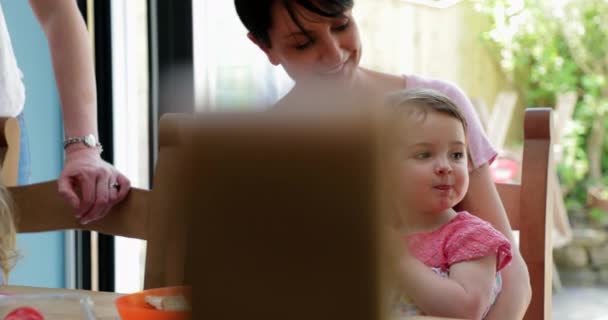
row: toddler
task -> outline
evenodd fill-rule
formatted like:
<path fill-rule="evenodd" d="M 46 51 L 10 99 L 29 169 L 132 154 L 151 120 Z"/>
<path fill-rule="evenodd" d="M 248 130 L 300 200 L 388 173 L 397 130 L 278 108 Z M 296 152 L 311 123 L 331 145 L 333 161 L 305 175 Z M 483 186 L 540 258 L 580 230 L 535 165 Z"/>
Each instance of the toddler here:
<path fill-rule="evenodd" d="M 454 207 L 466 196 L 469 180 L 469 165 L 467 147 L 466 122 L 458 107 L 447 97 L 435 91 L 422 89 L 411 89 L 393 93 L 387 98 L 388 118 L 388 135 L 385 140 L 388 144 L 388 168 L 390 174 L 387 179 L 395 221 L 395 226 L 403 245 L 399 257 L 399 291 L 407 294 L 400 294 L 394 309 L 397 316 L 416 314 L 472 319 L 483 319 L 501 290 L 501 277 L 499 271 L 511 261 L 511 249 L 509 240 L 488 223 L 465 211 L 457 211 Z"/>

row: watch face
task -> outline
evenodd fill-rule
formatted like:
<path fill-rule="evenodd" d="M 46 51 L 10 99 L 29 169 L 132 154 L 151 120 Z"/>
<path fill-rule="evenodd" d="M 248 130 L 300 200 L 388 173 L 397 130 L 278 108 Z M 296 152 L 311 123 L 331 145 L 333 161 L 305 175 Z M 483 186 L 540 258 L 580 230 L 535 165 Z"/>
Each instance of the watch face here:
<path fill-rule="evenodd" d="M 96 141 L 95 137 L 91 134 L 88 135 L 84 137 L 84 142 L 87 146 L 92 147 L 94 147 L 96 145 Z"/>

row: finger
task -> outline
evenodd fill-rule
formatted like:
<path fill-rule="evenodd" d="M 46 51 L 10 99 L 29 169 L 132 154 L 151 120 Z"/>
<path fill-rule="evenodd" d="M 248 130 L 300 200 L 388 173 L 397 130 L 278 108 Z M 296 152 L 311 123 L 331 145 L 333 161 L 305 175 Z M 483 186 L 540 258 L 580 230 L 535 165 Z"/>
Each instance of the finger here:
<path fill-rule="evenodd" d="M 123 200 L 127 195 L 131 187 L 131 185 L 129 179 L 125 176 L 121 174 L 120 173 L 117 177 L 117 181 L 120 185 L 119 189 L 118 190 L 117 201 L 115 202 L 119 202 Z"/>
<path fill-rule="evenodd" d="M 104 217 L 111 212 L 112 207 L 118 202 L 118 193 L 120 188 L 120 184 L 117 182 L 115 182 L 110 185 L 109 192 L 109 196 L 107 208 L 103 211 L 99 217 L 100 219 Z"/>
<path fill-rule="evenodd" d="M 109 213 L 111 208 L 106 206 L 97 216 L 94 216 L 90 215 L 80 221 L 81 224 L 86 225 L 102 219 L 103 218 Z"/>
<path fill-rule="evenodd" d="M 84 224 L 88 224 L 101 219 L 105 217 L 111 210 L 113 203 L 115 203 L 118 196 L 118 192 L 119 186 L 116 185 L 116 182 L 112 183 L 109 183 L 108 190 L 108 199 L 106 204 L 100 213 L 94 216 L 92 214 L 86 219 L 81 222 Z M 109 177 L 108 181 L 113 181 L 113 179 Z M 101 188 L 101 184 L 98 183 L 98 187 Z M 96 201 L 100 201 L 99 197 Z M 102 203 L 97 203 L 100 205 Z"/>
<path fill-rule="evenodd" d="M 68 176 L 60 176 L 58 182 L 58 191 L 62 198 L 71 205 L 74 209 L 78 208 L 80 204 L 80 200 L 74 188 L 72 179 Z"/>
<path fill-rule="evenodd" d="M 82 195 L 80 205 L 78 209 L 76 214 L 77 218 L 82 219 L 89 215 L 94 203 L 95 199 L 96 182 L 97 178 L 96 176 L 84 175 L 79 175 L 77 181 L 79 184 Z"/>
<path fill-rule="evenodd" d="M 91 209 L 88 215 L 82 219 L 82 223 L 86 224 L 99 219 L 102 217 L 103 212 L 108 210 L 109 192 L 110 194 L 111 185 L 110 176 L 108 175 L 98 176 L 97 180 L 95 192 L 95 198 Z"/>
<path fill-rule="evenodd" d="M 119 190 L 121 187 L 119 182 L 115 182 L 110 185 L 109 192 L 109 199 L 108 201 L 110 205 L 111 205 L 115 204 L 118 200 L 118 194 Z"/>
<path fill-rule="evenodd" d="M 123 199 L 128 194 L 130 187 L 130 181 L 120 174 L 118 174 L 116 178 L 116 182 L 111 184 L 109 191 L 109 203 L 107 209 L 101 214 L 100 219 L 104 217 L 111 212 L 112 207 Z M 121 193 L 122 190 L 122 195 Z"/>

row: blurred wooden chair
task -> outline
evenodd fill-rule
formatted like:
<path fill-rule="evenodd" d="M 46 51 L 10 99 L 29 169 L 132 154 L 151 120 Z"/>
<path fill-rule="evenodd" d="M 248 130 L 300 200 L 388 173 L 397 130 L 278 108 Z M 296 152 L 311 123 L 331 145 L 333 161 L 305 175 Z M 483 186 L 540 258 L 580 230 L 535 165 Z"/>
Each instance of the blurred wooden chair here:
<path fill-rule="evenodd" d="M 1 182 L 6 186 L 14 186 L 17 184 L 18 176 L 18 168 L 20 145 L 20 132 L 19 123 L 17 119 L 13 117 L 0 117 L 0 155 L 1 163 L 0 174 Z"/>
<path fill-rule="evenodd" d="M 518 94 L 513 91 L 501 91 L 497 96 L 494 106 L 490 112 L 487 105 L 483 99 L 479 98 L 472 98 L 473 103 L 480 119 L 482 125 L 486 131 L 488 139 L 495 148 L 502 150 L 504 146 L 515 108 L 517 104 Z"/>
<path fill-rule="evenodd" d="M 172 121 L 181 123 L 177 143 L 185 147 L 173 154 L 182 164 L 173 171 L 174 179 L 181 180 L 181 194 L 166 200 L 173 203 L 188 204 L 191 215 L 189 244 L 197 249 L 190 251 L 186 271 L 188 282 L 193 284 L 194 308 L 193 319 L 336 319 L 382 319 L 382 290 L 378 216 L 376 212 L 376 154 L 373 118 L 342 111 L 333 113 L 326 110 L 320 115 L 318 111 L 300 110 L 295 118 L 288 112 L 204 114 L 195 130 L 185 124 L 188 119 L 182 115 L 174 115 Z"/>
<path fill-rule="evenodd" d="M 144 287 L 149 288 L 183 284 L 184 256 L 184 226 L 178 213 L 167 206 L 163 199 L 169 194 L 176 191 L 175 187 L 164 182 L 171 177 L 172 168 L 178 165 L 173 157 L 165 155 L 170 148 L 165 148 L 162 141 L 171 141 L 165 136 L 175 134 L 164 129 L 168 127 L 161 120 L 160 129 L 160 151 L 155 173 L 155 186 L 151 191 L 133 188 L 125 201 L 118 205 L 102 220 L 88 225 L 80 225 L 73 215 L 73 211 L 59 195 L 56 180 L 24 186 L 10 186 L 9 190 L 13 197 L 17 214 L 17 230 L 21 233 L 77 229 L 94 231 L 102 233 L 146 240 L 147 245 Z M 13 177 L 12 170 L 17 170 L 14 158 L 15 132 L 13 120 L 2 122 L 4 135 L 0 141 L 0 147 L 4 146 L 4 155 L 2 172 L 3 176 Z"/>
<path fill-rule="evenodd" d="M 555 163 L 559 163 L 562 159 L 563 147 L 562 141 L 566 134 L 568 125 L 572 118 L 578 97 L 576 92 L 567 92 L 557 96 L 554 115 L 555 123 L 553 133 L 553 154 Z M 572 230 L 563 198 L 563 194 L 556 168 L 550 179 L 550 184 L 554 199 L 554 222 L 555 228 L 553 234 L 553 244 L 554 248 L 558 248 L 564 246 L 572 240 Z"/>
<path fill-rule="evenodd" d="M 542 320 L 551 318 L 552 276 L 552 229 L 553 225 L 552 216 L 552 196 L 549 183 L 552 171 L 551 130 L 551 108 L 533 108 L 526 110 L 524 121 L 524 141 L 521 184 L 497 184 L 497 188 L 513 229 L 519 231 L 519 247 L 528 268 L 532 289 L 532 300 L 524 318 L 526 320 Z"/>

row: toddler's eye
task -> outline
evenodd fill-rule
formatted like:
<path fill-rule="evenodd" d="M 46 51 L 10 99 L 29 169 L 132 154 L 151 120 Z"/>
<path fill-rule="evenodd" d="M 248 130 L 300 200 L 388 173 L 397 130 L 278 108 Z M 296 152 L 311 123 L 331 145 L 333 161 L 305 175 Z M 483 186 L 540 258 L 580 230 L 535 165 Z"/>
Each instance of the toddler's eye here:
<path fill-rule="evenodd" d="M 416 154 L 415 153 L 415 158 L 418 159 L 425 159 L 429 158 L 431 154 L 429 153 L 431 152 L 421 152 Z"/>
<path fill-rule="evenodd" d="M 453 159 L 457 160 L 461 160 L 464 156 L 464 153 L 462 152 L 454 152 L 452 155 Z"/>

